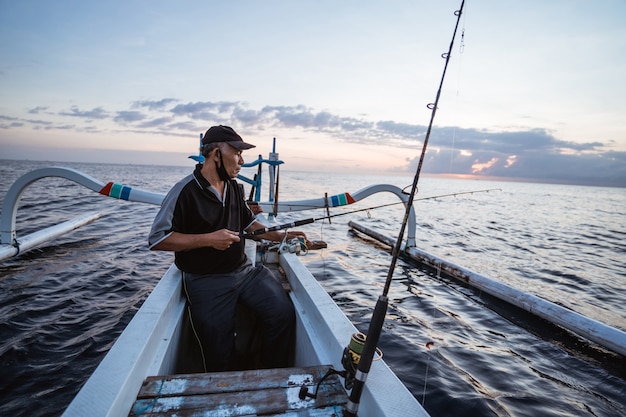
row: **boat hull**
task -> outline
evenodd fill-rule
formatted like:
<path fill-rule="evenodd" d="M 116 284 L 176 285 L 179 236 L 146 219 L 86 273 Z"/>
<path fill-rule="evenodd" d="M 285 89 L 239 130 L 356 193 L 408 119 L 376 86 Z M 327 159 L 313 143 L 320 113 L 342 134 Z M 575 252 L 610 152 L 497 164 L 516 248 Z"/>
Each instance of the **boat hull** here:
<path fill-rule="evenodd" d="M 182 294 L 182 280 L 180 271 L 173 264 L 158 284 L 106 356 L 65 411 L 64 417 L 89 415 L 96 417 L 127 415 L 146 376 L 174 374 L 178 372 L 177 367 L 179 353 L 183 347 L 181 343 L 185 319 L 185 300 Z M 281 254 L 278 259 L 287 276 L 291 289 L 290 295 L 297 313 L 294 365 L 299 367 L 326 364 L 330 364 L 337 370 L 343 369 L 341 362 L 342 353 L 352 334 L 358 332 L 295 254 Z M 363 417 L 400 416 L 424 416 L 428 415 L 413 396 L 381 359 L 374 362 L 362 395 L 359 416 Z"/>

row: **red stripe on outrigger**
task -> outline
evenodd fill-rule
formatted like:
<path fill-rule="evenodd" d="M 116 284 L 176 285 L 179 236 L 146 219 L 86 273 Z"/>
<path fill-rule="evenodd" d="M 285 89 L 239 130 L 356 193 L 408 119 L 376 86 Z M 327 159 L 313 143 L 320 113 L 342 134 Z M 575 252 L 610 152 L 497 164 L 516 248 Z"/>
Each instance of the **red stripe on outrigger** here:
<path fill-rule="evenodd" d="M 113 182 L 109 182 L 98 192 L 101 194 L 107 196 L 109 196 L 112 188 L 114 184 Z"/>

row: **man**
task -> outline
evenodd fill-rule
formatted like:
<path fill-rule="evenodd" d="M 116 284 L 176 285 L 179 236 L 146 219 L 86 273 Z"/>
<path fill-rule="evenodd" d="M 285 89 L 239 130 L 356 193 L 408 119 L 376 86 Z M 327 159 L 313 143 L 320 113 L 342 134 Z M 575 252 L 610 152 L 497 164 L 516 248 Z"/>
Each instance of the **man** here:
<path fill-rule="evenodd" d="M 221 125 L 209 128 L 203 138 L 201 151 L 205 159 L 203 164 L 198 164 L 193 173 L 179 182 L 168 192 L 154 221 L 149 238 L 150 250 L 175 251 L 175 264 L 183 273 L 184 290 L 188 301 L 193 329 L 202 352 L 206 371 L 232 370 L 234 353 L 234 322 L 237 302 L 243 303 L 259 318 L 262 328 L 261 359 L 265 367 L 287 367 L 295 316 L 293 306 L 281 285 L 271 272 L 263 266 L 252 267 L 244 252 L 245 242 L 240 235 L 244 230 L 250 232 L 265 226 L 257 220 L 245 202 L 242 190 L 235 179 L 243 164 L 242 151 L 255 146 L 247 143 L 230 127 Z M 257 237 L 280 242 L 285 236 L 286 231 L 273 231 Z M 288 238 L 305 235 L 296 231 L 287 233 Z"/>

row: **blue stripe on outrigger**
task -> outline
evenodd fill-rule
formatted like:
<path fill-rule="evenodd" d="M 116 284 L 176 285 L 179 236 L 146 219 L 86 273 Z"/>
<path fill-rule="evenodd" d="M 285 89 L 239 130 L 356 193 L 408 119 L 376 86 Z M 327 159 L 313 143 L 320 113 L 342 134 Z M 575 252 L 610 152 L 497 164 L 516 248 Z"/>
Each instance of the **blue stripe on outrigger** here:
<path fill-rule="evenodd" d="M 124 200 L 129 200 L 129 196 L 132 189 L 130 188 L 132 187 L 123 186 L 122 189 L 120 198 Z"/>

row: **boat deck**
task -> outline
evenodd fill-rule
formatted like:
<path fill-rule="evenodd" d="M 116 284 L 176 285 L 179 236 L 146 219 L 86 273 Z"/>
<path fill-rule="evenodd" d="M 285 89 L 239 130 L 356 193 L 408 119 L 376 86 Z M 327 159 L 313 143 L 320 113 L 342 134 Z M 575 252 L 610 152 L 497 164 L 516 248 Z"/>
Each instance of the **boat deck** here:
<path fill-rule="evenodd" d="M 338 375 L 331 375 L 322 382 L 316 399 L 308 398 L 303 400 L 298 397 L 302 386 L 308 387 L 308 393 L 313 394 L 319 382 L 331 365 L 318 365 L 307 367 L 270 369 L 147 377 L 128 416 L 170 416 L 175 415 L 179 417 L 200 416 L 256 416 L 260 415 L 301 417 L 310 416 L 341 416 L 343 408 L 347 400 L 347 396 Z"/>

